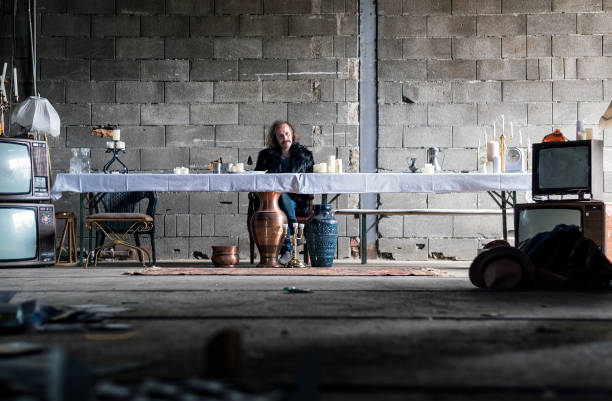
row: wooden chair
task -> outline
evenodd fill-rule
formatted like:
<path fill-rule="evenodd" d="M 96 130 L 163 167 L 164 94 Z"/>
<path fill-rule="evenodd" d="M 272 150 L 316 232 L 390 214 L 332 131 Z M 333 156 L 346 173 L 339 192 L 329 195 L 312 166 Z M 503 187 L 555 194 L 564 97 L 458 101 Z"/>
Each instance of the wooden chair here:
<path fill-rule="evenodd" d="M 252 235 L 250 226 L 250 222 L 251 218 L 254 213 L 259 207 L 259 199 L 256 193 L 249 192 L 248 196 L 249 202 L 247 214 L 247 226 L 249 234 L 250 256 L 250 264 L 254 264 L 255 258 L 255 242 Z M 312 194 L 310 197 L 308 216 L 296 216 L 298 223 L 305 224 L 309 218 L 312 213 L 314 196 Z M 304 261 L 307 265 L 309 262 L 309 255 L 305 237 L 304 238 L 303 242 L 304 250 Z"/>
<path fill-rule="evenodd" d="M 87 226 L 96 230 L 96 246 L 93 251 L 94 265 L 97 265 L 98 256 L 101 250 L 118 244 L 134 249 L 138 253 L 139 259 L 145 268 L 144 254 L 154 266 L 156 262 L 155 233 L 155 225 L 154 221 L 157 198 L 153 192 L 114 192 L 99 194 L 94 201 L 94 208 L 95 212 L 86 219 Z M 140 245 L 140 234 L 149 234 L 151 245 L 151 254 Z M 147 208 L 145 213 L 136 213 L 136 208 L 144 198 L 148 200 Z M 134 237 L 135 245 L 128 241 L 130 236 Z M 108 238 L 111 244 L 104 244 Z M 89 256 L 86 263 L 87 268 L 89 261 Z"/>

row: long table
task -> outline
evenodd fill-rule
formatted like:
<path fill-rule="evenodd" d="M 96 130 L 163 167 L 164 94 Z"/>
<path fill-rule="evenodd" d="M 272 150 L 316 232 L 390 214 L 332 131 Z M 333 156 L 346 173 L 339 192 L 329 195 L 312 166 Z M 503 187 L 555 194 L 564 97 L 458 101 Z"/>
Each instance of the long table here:
<path fill-rule="evenodd" d="M 57 200 L 65 193 L 80 193 L 80 232 L 79 246 L 81 250 L 84 227 L 84 209 L 85 195 L 89 193 L 145 191 L 166 192 L 281 192 L 312 194 L 323 194 L 326 202 L 326 194 L 367 193 L 423 193 L 490 192 L 502 210 L 504 227 L 506 223 L 505 208 L 516 200 L 516 191 L 531 191 L 531 173 L 490 174 L 470 173 L 446 173 L 424 174 L 398 173 L 359 173 L 325 174 L 316 173 L 302 174 L 291 173 L 269 174 L 246 173 L 240 174 L 190 174 L 184 175 L 135 173 L 137 174 L 57 174 L 51 193 L 52 199 Z M 510 199 L 507 195 L 508 191 L 513 194 Z"/>

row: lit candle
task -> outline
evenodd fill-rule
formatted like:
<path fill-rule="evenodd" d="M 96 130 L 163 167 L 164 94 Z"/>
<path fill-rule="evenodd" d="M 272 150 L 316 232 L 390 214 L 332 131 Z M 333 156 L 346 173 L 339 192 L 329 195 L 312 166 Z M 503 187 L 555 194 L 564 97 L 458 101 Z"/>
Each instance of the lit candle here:
<path fill-rule="evenodd" d="M 17 98 L 19 97 L 18 92 L 18 87 L 17 74 L 17 70 L 15 67 L 13 70 L 13 81 L 14 94 L 15 98 Z"/>
<path fill-rule="evenodd" d="M 121 141 L 116 141 L 116 148 L 122 150 L 126 149 L 125 148 L 125 142 Z"/>
<path fill-rule="evenodd" d="M 106 147 L 109 149 L 114 149 L 115 145 L 116 144 L 112 141 L 108 141 L 107 143 L 106 141 Z"/>
<path fill-rule="evenodd" d="M 114 130 L 112 131 L 113 135 L 113 141 L 120 141 L 120 130 Z"/>

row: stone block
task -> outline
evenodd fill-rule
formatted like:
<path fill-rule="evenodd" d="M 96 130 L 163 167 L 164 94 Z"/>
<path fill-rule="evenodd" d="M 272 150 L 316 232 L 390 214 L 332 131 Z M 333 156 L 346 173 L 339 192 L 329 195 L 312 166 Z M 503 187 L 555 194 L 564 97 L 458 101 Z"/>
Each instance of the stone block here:
<path fill-rule="evenodd" d="M 502 60 L 479 60 L 477 63 L 478 67 L 478 80 L 521 80 L 526 79 L 526 61 L 518 59 L 506 59 Z"/>
<path fill-rule="evenodd" d="M 378 148 L 378 166 L 379 172 L 392 172 L 399 173 L 402 171 L 407 169 L 411 158 L 417 158 L 417 160 L 424 160 L 424 150 L 407 148 Z"/>
<path fill-rule="evenodd" d="M 53 104 L 54 107 L 58 113 L 61 122 L 64 126 L 68 125 L 91 124 L 91 106 L 88 104 Z"/>
<path fill-rule="evenodd" d="M 156 194 L 158 198 L 158 204 L 156 210 L 158 215 L 161 214 L 185 214 L 189 213 L 189 192 L 160 192 Z"/>
<path fill-rule="evenodd" d="M 92 104 L 92 124 L 97 125 L 104 125 L 108 124 L 119 125 L 136 125 L 140 124 L 140 106 L 137 104 Z"/>
<path fill-rule="evenodd" d="M 340 30 L 340 21 L 336 17 L 336 15 L 331 15 L 296 15 L 290 16 L 288 25 L 289 29 L 289 36 L 294 36 L 298 37 L 303 36 L 333 36 Z"/>
<path fill-rule="evenodd" d="M 239 104 L 238 119 L 240 124 L 268 124 L 273 121 L 278 120 L 287 120 L 288 111 L 287 110 L 287 104 L 273 103 L 267 103 L 263 104 Z"/>
<path fill-rule="evenodd" d="M 289 79 L 296 79 L 300 80 L 305 79 L 334 79 L 337 75 L 337 65 L 335 60 L 328 60 L 317 59 L 313 60 L 288 60 L 288 75 Z"/>
<path fill-rule="evenodd" d="M 577 119 L 577 103 L 573 102 L 563 103 L 557 102 L 553 104 L 553 124 L 568 124 L 575 123 Z"/>
<path fill-rule="evenodd" d="M 194 214 L 193 215 L 189 215 L 189 236 L 192 237 L 198 237 L 202 235 L 202 215 L 198 215 Z"/>
<path fill-rule="evenodd" d="M 221 37 L 225 36 L 229 37 L 237 35 L 238 31 L 238 17 L 225 15 L 214 15 L 216 16 L 194 17 L 190 18 L 190 37 L 197 37 L 203 36 L 207 37 Z"/>
<path fill-rule="evenodd" d="M 401 41 L 400 53 L 400 57 L 388 57 L 391 58 L 401 58 L 403 53 L 403 58 L 410 59 L 447 59 L 451 58 L 451 38 L 406 38 Z M 387 47 L 400 45 L 399 41 L 394 39 L 386 41 L 390 42 Z"/>
<path fill-rule="evenodd" d="M 165 84 L 165 97 L 167 103 L 209 103 L 213 101 L 213 82 L 170 82 Z"/>
<path fill-rule="evenodd" d="M 470 15 L 493 14 L 497 14 L 501 13 L 501 0 L 454 0 L 452 3 L 452 13 L 456 15 Z"/>
<path fill-rule="evenodd" d="M 609 13 L 587 13 L 583 14 L 578 14 L 577 19 L 577 33 L 583 35 L 604 34 L 608 34 L 612 33 L 612 20 Z M 576 32 L 567 32 L 571 34 Z M 574 13 L 569 15 L 575 15 Z"/>
<path fill-rule="evenodd" d="M 418 239 L 419 238 L 399 239 L 394 238 L 390 239 L 386 238 L 378 238 L 378 249 L 383 258 L 387 259 L 404 261 L 415 260 L 422 261 L 427 260 L 428 250 L 426 238 Z"/>
<path fill-rule="evenodd" d="M 430 1 L 410 0 L 403 0 L 403 13 L 411 15 L 421 15 L 426 16 L 431 15 L 446 14 L 450 14 L 452 10 L 451 4 L 451 0 Z"/>
<path fill-rule="evenodd" d="M 265 8 L 266 14 L 307 14 L 314 13 L 314 3 L 310 0 L 296 0 L 289 2 L 282 0 L 265 0 Z"/>
<path fill-rule="evenodd" d="M 603 36 L 603 55 L 606 56 L 611 56 L 612 54 L 612 36 L 606 35 L 607 36 Z"/>
<path fill-rule="evenodd" d="M 227 1 L 219 2 L 215 2 L 215 10 L 216 14 L 262 14 L 263 0 L 225 0 Z M 267 12 L 271 12 L 268 9 Z M 268 5 L 266 3 L 266 8 Z"/>
<path fill-rule="evenodd" d="M 215 145 L 218 147 L 236 147 L 240 146 L 264 148 L 265 142 L 265 133 L 263 125 L 216 125 L 216 138 Z"/>
<path fill-rule="evenodd" d="M 213 126 L 207 125 L 175 125 L 166 127 L 165 145 L 168 147 L 184 147 L 188 148 L 207 147 L 214 146 L 215 140 L 215 131 Z"/>
<path fill-rule="evenodd" d="M 289 104 L 287 112 L 288 116 L 288 120 L 297 123 L 310 123 L 314 124 L 329 123 L 335 123 L 337 119 L 336 103 L 329 104 L 325 103 L 320 104 Z"/>
<path fill-rule="evenodd" d="M 262 58 L 262 40 L 259 38 L 214 38 L 214 57 L 220 59 L 230 59 L 253 58 Z"/>
<path fill-rule="evenodd" d="M 379 0 L 377 3 L 377 11 L 378 15 L 398 15 L 402 14 L 402 10 L 403 0 Z"/>
<path fill-rule="evenodd" d="M 64 142 L 59 145 L 63 148 L 75 148 L 79 147 L 96 148 L 105 149 L 105 142 L 102 140 L 97 140 L 91 136 L 91 128 L 87 126 L 66 126 L 66 133 L 64 138 Z M 69 167 L 69 160 L 72 156 L 70 153 L 70 155 L 65 163 Z M 57 168 L 54 163 L 53 168 Z"/>
<path fill-rule="evenodd" d="M 121 138 L 126 144 L 126 148 L 132 149 L 141 148 L 163 148 L 166 146 L 165 135 L 165 127 L 156 125 L 154 126 L 121 126 Z"/>
<path fill-rule="evenodd" d="M 431 238 L 429 241 L 429 256 L 435 259 L 439 259 L 462 260 L 469 261 L 474 259 L 477 253 L 478 245 L 478 240 L 476 239 L 439 238 Z"/>
<path fill-rule="evenodd" d="M 556 35 L 552 37 L 552 55 L 556 57 L 569 57 L 592 56 L 602 56 L 602 36 L 572 35 Z"/>
<path fill-rule="evenodd" d="M 189 259 L 190 255 L 189 242 L 189 238 L 179 237 L 165 237 L 157 239 L 156 243 L 156 256 L 158 260 L 184 260 Z"/>
<path fill-rule="evenodd" d="M 141 106 L 141 120 L 143 125 L 178 125 L 189 124 L 190 118 L 189 105 L 175 104 L 170 104 L 166 103 L 164 104 L 145 104 Z"/>
<path fill-rule="evenodd" d="M 42 18 L 43 22 L 42 27 L 42 32 L 44 36 L 88 37 L 90 33 L 90 15 L 54 14 L 44 14 Z"/>
<path fill-rule="evenodd" d="M 452 147 L 452 140 L 451 127 L 415 127 L 405 126 L 403 130 L 403 147 L 410 148 L 444 147 Z"/>
<path fill-rule="evenodd" d="M 197 61 L 192 61 L 191 68 L 190 77 L 192 81 L 217 81 L 238 80 L 238 62 L 235 60 L 199 60 Z"/>
<path fill-rule="evenodd" d="M 516 123 L 525 125 L 527 122 L 527 104 L 499 103 L 489 103 L 487 104 L 478 104 L 478 121 L 479 125 L 492 125 L 493 121 L 499 119 L 502 114 L 505 116 L 505 121 L 508 122 L 512 121 Z"/>
<path fill-rule="evenodd" d="M 609 103 L 607 98 L 605 102 L 578 102 L 578 119 L 583 120 L 585 124 L 598 124 L 601 116 L 608 106 Z"/>
<path fill-rule="evenodd" d="M 427 120 L 429 125 L 438 126 L 461 125 L 475 125 L 477 122 L 477 109 L 476 105 L 470 104 L 431 104 L 428 108 L 428 118 Z"/>
<path fill-rule="evenodd" d="M 140 61 L 124 60 L 99 60 L 91 64 L 91 81 L 122 80 L 140 80 Z"/>
<path fill-rule="evenodd" d="M 513 36 L 524 35 L 526 31 L 526 15 L 480 15 L 477 19 L 477 28 L 479 36 Z"/>
<path fill-rule="evenodd" d="M 359 125 L 359 103 L 348 103 L 344 102 L 342 103 L 338 103 L 337 110 L 337 122 L 341 124 L 346 124 Z"/>
<path fill-rule="evenodd" d="M 309 102 L 313 101 L 313 95 L 312 86 L 310 81 L 303 80 L 297 81 L 269 81 L 263 82 L 263 102 Z"/>
<path fill-rule="evenodd" d="M 431 80 L 476 80 L 476 61 L 470 60 L 427 60 L 427 78 Z"/>
<path fill-rule="evenodd" d="M 403 236 L 403 216 L 399 215 L 394 216 L 386 216 L 380 219 L 378 223 L 378 231 L 379 235 L 385 238 L 397 238 Z"/>
<path fill-rule="evenodd" d="M 288 36 L 288 17 L 281 15 L 241 15 L 239 21 L 240 35 L 245 37 L 254 36 L 262 36 L 266 37 L 275 36 Z"/>
<path fill-rule="evenodd" d="M 503 98 L 505 102 L 519 102 L 523 103 L 536 102 L 546 102 L 552 100 L 552 82 L 546 81 L 542 82 L 536 81 L 507 81 L 503 83 Z"/>
<path fill-rule="evenodd" d="M 444 171 L 455 172 L 462 172 L 464 171 L 473 172 L 478 170 L 477 149 L 466 149 L 450 148 L 443 151 L 443 158 L 441 166 Z"/>
<path fill-rule="evenodd" d="M 112 59 L 115 55 L 115 47 L 113 39 L 109 38 L 66 38 L 66 56 L 69 58 L 81 58 L 104 59 Z M 44 48 L 49 49 L 49 45 L 42 45 L 39 40 L 38 46 L 44 46 Z M 36 54 L 40 57 L 45 57 L 40 51 Z M 58 52 L 58 55 L 63 54 Z"/>
<path fill-rule="evenodd" d="M 452 144 L 446 147 L 465 148 L 477 148 L 479 144 L 484 148 L 484 136 L 486 129 L 485 127 L 473 126 L 456 126 L 452 128 Z M 436 146 L 435 144 L 430 146 Z"/>
<path fill-rule="evenodd" d="M 166 0 L 166 13 L 169 14 L 188 15 L 192 16 L 208 15 L 214 12 L 213 4 L 213 0 Z"/>
<path fill-rule="evenodd" d="M 383 105 L 379 105 L 379 120 L 380 124 L 393 125 L 427 125 L 427 105 L 411 104 L 385 104 Z"/>
<path fill-rule="evenodd" d="M 512 36 L 508 37 L 502 37 L 502 58 L 525 58 L 527 53 L 527 42 L 525 36 Z"/>
<path fill-rule="evenodd" d="M 603 85 L 601 80 L 569 80 L 565 81 L 553 81 L 553 100 L 562 102 L 571 101 L 602 101 Z"/>
<path fill-rule="evenodd" d="M 329 37 L 319 37 L 305 38 L 287 37 L 277 38 L 273 37 L 265 40 L 263 44 L 263 59 L 309 59 L 333 56 L 333 38 Z"/>
<path fill-rule="evenodd" d="M 65 103 L 65 81 L 39 81 L 37 87 L 37 88 L 41 95 L 49 100 L 52 104 L 61 103 Z M 20 88 L 19 93 L 23 93 L 21 87 Z"/>
<path fill-rule="evenodd" d="M 234 104 L 198 104 L 190 106 L 190 118 L 191 124 L 204 124 L 208 125 L 225 124 L 234 124 L 238 123 L 238 105 Z"/>
<path fill-rule="evenodd" d="M 501 82 L 495 82 L 491 81 L 487 82 L 482 82 L 474 81 L 468 82 L 460 81 L 452 83 L 452 101 L 455 103 L 499 103 L 502 99 L 502 95 Z"/>
<path fill-rule="evenodd" d="M 504 0 L 502 3 L 502 13 L 545 13 L 551 11 L 551 0 Z"/>
<path fill-rule="evenodd" d="M 408 238 L 441 237 L 453 237 L 453 216 L 437 216 L 415 215 L 413 216 L 403 216 L 403 235 Z"/>
<path fill-rule="evenodd" d="M 161 38 L 116 38 L 116 59 L 141 59 L 164 58 L 164 40 Z"/>
<path fill-rule="evenodd" d="M 247 231 L 247 216 L 240 214 L 219 214 L 214 216 L 214 235 L 216 236 L 237 237 L 243 234 Z"/>
<path fill-rule="evenodd" d="M 214 100 L 219 103 L 230 102 L 236 103 L 247 102 L 257 102 L 262 100 L 262 94 L 261 83 L 254 81 L 220 81 L 214 83 Z"/>
<path fill-rule="evenodd" d="M 116 0 L 116 4 L 117 14 L 124 14 L 147 15 L 156 15 L 164 13 L 165 5 L 165 0 Z"/>
<path fill-rule="evenodd" d="M 577 77 L 580 79 L 585 79 L 596 78 L 594 79 L 608 78 L 612 76 L 612 57 L 586 57 L 577 59 Z"/>
<path fill-rule="evenodd" d="M 380 60 L 378 63 L 378 79 L 381 81 L 397 81 L 420 80 L 425 80 L 427 77 L 427 64 L 421 60 Z"/>
<path fill-rule="evenodd" d="M 501 55 L 501 38 L 496 38 L 471 37 L 467 38 L 453 38 L 453 57 L 455 60 L 462 59 L 472 60 L 473 59 L 498 59 Z"/>
<path fill-rule="evenodd" d="M 548 57 L 552 56 L 552 35 L 540 35 L 536 36 L 528 35 L 527 38 L 527 57 Z"/>
<path fill-rule="evenodd" d="M 142 80 L 161 81 L 185 81 L 189 79 L 189 60 L 145 60 L 141 62 L 142 68 Z"/>
<path fill-rule="evenodd" d="M 163 152 L 160 152 L 159 149 L 141 149 L 141 166 L 142 170 L 161 170 L 159 169 L 171 170 L 177 166 L 184 166 L 186 160 L 189 160 L 189 148 L 165 148 Z"/>
<path fill-rule="evenodd" d="M 92 27 L 91 31 L 93 37 L 135 37 L 140 36 L 140 18 L 136 16 L 126 16 L 119 15 L 115 16 L 92 16 Z"/>
<path fill-rule="evenodd" d="M 178 214 L 180 215 L 176 215 L 176 235 L 179 237 L 188 237 L 190 234 L 190 216 L 187 214 Z"/>
<path fill-rule="evenodd" d="M 164 43 L 165 57 L 173 59 L 196 59 L 213 58 L 213 42 L 212 38 L 165 38 Z"/>
<path fill-rule="evenodd" d="M 552 103 L 529 103 L 528 106 L 528 124 L 533 125 L 537 125 L 541 124 L 545 125 L 548 124 L 552 124 Z"/>
<path fill-rule="evenodd" d="M 119 103 L 163 103 L 164 99 L 164 86 L 163 82 L 151 82 L 129 81 L 116 82 L 116 101 Z"/>
<path fill-rule="evenodd" d="M 141 35 L 148 37 L 189 37 L 189 17 L 185 16 L 167 15 L 156 15 L 154 16 L 145 16 L 141 17 Z"/>
<path fill-rule="evenodd" d="M 537 59 L 527 59 L 527 80 L 540 80 L 540 75 L 539 60 Z"/>
<path fill-rule="evenodd" d="M 69 103 L 109 103 L 115 101 L 115 85 L 111 82 L 92 82 L 68 81 L 66 84 L 66 101 Z"/>
<path fill-rule="evenodd" d="M 90 79 L 90 64 L 89 60 L 45 60 L 40 61 L 40 77 L 44 80 L 60 80 L 85 81 Z"/>
<path fill-rule="evenodd" d="M 571 34 L 576 33 L 576 14 L 555 13 L 553 14 L 537 14 L 527 15 L 527 35 L 533 35 L 550 34 L 554 35 Z"/>
<path fill-rule="evenodd" d="M 451 103 L 451 82 L 425 81 L 413 81 L 403 84 L 403 96 L 407 97 L 417 103 Z"/>
<path fill-rule="evenodd" d="M 283 60 L 239 60 L 238 62 L 240 75 L 239 80 L 260 81 L 269 81 L 287 80 L 287 61 Z"/>
<path fill-rule="evenodd" d="M 377 93 L 378 97 L 377 101 L 379 104 L 388 103 L 402 103 L 402 88 L 403 87 L 392 81 L 382 81 L 378 83 L 378 89 Z"/>
<path fill-rule="evenodd" d="M 427 208 L 427 194 L 415 193 L 381 193 L 379 196 L 379 208 L 393 209 L 404 208 Z M 423 157 L 425 154 L 423 151 Z"/>
<path fill-rule="evenodd" d="M 176 237 L 176 215 L 172 214 L 168 215 L 164 215 L 164 237 Z"/>
<path fill-rule="evenodd" d="M 459 37 L 472 36 L 476 35 L 477 21 L 475 16 L 448 16 L 427 16 L 427 36 L 432 37 Z"/>
<path fill-rule="evenodd" d="M 551 79 L 552 77 L 552 59 L 550 58 L 542 58 L 538 60 L 539 70 L 539 79 Z"/>
<path fill-rule="evenodd" d="M 194 192 L 190 194 L 190 214 L 212 214 L 216 216 L 220 215 L 235 214 L 238 212 L 237 203 L 238 205 L 238 193 L 232 192 L 210 192 L 204 193 Z M 227 158 L 223 156 L 224 161 Z"/>

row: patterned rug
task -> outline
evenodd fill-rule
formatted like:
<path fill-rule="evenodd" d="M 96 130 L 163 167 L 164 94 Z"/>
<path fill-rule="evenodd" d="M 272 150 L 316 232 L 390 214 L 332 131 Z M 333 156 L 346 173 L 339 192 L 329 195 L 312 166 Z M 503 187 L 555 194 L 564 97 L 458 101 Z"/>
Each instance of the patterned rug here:
<path fill-rule="evenodd" d="M 152 267 L 147 269 L 130 270 L 123 273 L 129 275 L 148 275 L 152 276 L 171 275 L 227 275 L 264 276 L 268 275 L 273 276 L 443 276 L 447 277 L 451 275 L 436 269 L 430 268 L 404 268 L 400 267 L 392 268 L 345 268 L 341 267 L 321 268 L 269 268 L 244 267 L 235 268 L 195 267 L 180 268 Z"/>

